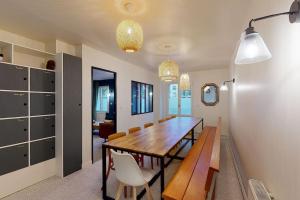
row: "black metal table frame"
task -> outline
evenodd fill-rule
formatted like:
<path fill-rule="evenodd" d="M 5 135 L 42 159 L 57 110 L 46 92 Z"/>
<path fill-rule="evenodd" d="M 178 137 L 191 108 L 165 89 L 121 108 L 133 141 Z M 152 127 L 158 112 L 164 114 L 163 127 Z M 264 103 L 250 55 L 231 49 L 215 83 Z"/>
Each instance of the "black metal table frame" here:
<path fill-rule="evenodd" d="M 110 146 L 105 144 L 105 142 L 102 146 L 102 185 L 103 199 L 106 200 L 114 200 L 114 198 L 107 196 L 107 187 L 106 166 L 106 153 L 107 149 L 111 149 L 124 151 L 130 153 L 136 153 L 152 157 L 157 158 L 160 160 L 160 171 L 148 182 L 150 188 L 160 176 L 161 177 L 160 181 L 161 189 L 161 195 L 163 194 L 165 180 L 164 169 L 169 166 L 169 164 L 175 159 L 182 160 L 185 158 L 183 157 L 179 157 L 178 155 L 189 142 L 191 141 L 191 145 L 193 145 L 195 140 L 194 131 L 195 127 L 199 124 L 202 123 L 202 131 L 204 127 L 204 122 L 203 118 L 179 141 L 186 140 L 186 142 L 178 149 L 174 155 L 166 154 L 168 155 L 163 156 L 159 156 L 143 152 L 139 152 L 132 150 L 120 148 L 110 147 Z M 139 200 L 143 197 L 146 192 L 145 188 L 137 195 L 137 199 Z M 184 138 L 191 132 L 192 137 L 191 139 L 187 138 Z M 171 158 L 170 159 L 165 165 L 165 157 Z M 176 146 L 174 144 L 174 147 L 170 149 L 172 149 Z M 163 197 L 161 196 L 161 199 L 163 200 Z"/>

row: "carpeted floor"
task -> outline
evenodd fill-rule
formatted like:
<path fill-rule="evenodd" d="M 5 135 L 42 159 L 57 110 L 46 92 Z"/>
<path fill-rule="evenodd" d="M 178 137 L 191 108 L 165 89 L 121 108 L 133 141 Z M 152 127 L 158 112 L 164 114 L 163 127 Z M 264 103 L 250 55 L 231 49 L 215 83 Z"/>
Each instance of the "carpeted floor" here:
<path fill-rule="evenodd" d="M 48 179 L 5 198 L 3 200 L 102 200 L 101 187 L 101 161 L 98 161 L 93 165 L 77 172 L 63 179 L 55 177 Z M 237 177 L 233 164 L 232 157 L 228 148 L 227 140 L 222 140 L 221 147 L 221 170 L 218 176 L 216 195 L 216 200 L 243 200 L 243 199 Z M 112 196 L 114 196 L 118 184 L 113 172 L 109 175 L 108 186 L 109 184 L 108 193 Z M 173 161 L 165 171 L 166 177 L 166 183 L 168 182 L 180 164 L 180 161 Z M 160 190 L 159 179 L 151 188 L 155 200 L 160 199 Z M 183 156 L 189 149 L 191 145 L 187 145 L 184 152 L 182 152 Z"/>

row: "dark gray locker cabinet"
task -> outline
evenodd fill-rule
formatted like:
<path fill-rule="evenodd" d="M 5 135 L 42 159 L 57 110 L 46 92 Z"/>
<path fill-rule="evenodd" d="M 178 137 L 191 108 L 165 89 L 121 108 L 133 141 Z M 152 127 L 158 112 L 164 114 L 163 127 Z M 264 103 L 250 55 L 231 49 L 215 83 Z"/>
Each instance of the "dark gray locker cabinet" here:
<path fill-rule="evenodd" d="M 82 101 L 82 69 L 81 58 L 76 57 L 65 54 L 63 54 L 63 155 L 64 177 L 80 169 L 82 164 L 82 109 L 81 105 Z"/>
<path fill-rule="evenodd" d="M 55 73 L 50 71 L 35 69 L 30 69 L 30 90 L 33 91 L 53 92 L 55 91 Z"/>
<path fill-rule="evenodd" d="M 54 114 L 55 112 L 55 96 L 54 94 L 36 93 L 31 93 L 30 100 L 31 104 L 30 105 L 30 110 L 31 116 L 38 115 L 43 115 Z"/>
<path fill-rule="evenodd" d="M 47 160 L 51 159 L 55 157 L 55 138 L 51 138 L 49 139 L 32 142 L 30 144 L 30 164 L 33 165 Z"/>
<path fill-rule="evenodd" d="M 3 90 L 18 90 L 27 91 L 28 89 L 28 68 L 2 63 L 0 63 L 0 89 Z"/>
<path fill-rule="evenodd" d="M 17 119 L 12 119 L 4 120 L 0 120 L 0 147 L 3 146 L 15 144 L 25 142 L 29 141 L 28 140 L 28 119 L 26 118 L 21 118 Z"/>
<path fill-rule="evenodd" d="M 53 116 L 48 116 L 44 117 L 32 117 L 30 121 L 30 130 L 31 140 L 35 140 L 53 136 L 55 136 L 55 117 Z"/>
<path fill-rule="evenodd" d="M 1 149 L 0 150 L 0 176 L 4 174 L 18 170 L 24 168 L 28 166 L 28 144 L 21 144 L 23 145 L 18 145 Z"/>
<path fill-rule="evenodd" d="M 27 116 L 28 114 L 28 95 L 27 93 L 19 92 L 0 92 L 0 118 L 16 117 Z"/>

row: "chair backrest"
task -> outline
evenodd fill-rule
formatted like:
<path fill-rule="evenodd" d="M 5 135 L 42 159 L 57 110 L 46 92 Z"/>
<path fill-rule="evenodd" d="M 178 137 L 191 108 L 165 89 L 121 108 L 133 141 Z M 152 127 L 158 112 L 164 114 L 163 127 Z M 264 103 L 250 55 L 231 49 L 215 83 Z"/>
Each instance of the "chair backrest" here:
<path fill-rule="evenodd" d="M 153 123 L 146 123 L 145 125 L 144 123 L 144 128 L 147 128 L 154 125 Z"/>
<path fill-rule="evenodd" d="M 141 129 L 140 127 L 134 127 L 129 129 L 128 130 L 129 134 L 142 130 Z"/>
<path fill-rule="evenodd" d="M 109 136 L 108 137 L 108 141 L 111 141 L 118 138 L 125 136 L 127 134 L 124 132 L 118 132 L 113 134 Z"/>
<path fill-rule="evenodd" d="M 127 153 L 119 153 L 113 150 L 111 150 L 112 155 L 114 163 L 115 170 L 116 172 L 116 176 L 118 180 L 127 185 L 134 186 L 134 187 L 144 185 L 146 182 L 142 173 L 142 172 L 133 156 Z"/>
<path fill-rule="evenodd" d="M 162 123 L 166 121 L 166 119 L 161 119 L 157 121 L 160 123 Z"/>

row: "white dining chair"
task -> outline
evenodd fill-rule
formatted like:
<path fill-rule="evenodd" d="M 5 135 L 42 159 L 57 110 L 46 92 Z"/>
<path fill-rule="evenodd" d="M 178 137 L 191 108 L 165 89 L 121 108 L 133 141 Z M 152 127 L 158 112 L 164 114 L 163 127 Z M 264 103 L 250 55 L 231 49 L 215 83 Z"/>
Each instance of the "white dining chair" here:
<path fill-rule="evenodd" d="M 153 198 L 152 194 L 149 187 L 148 182 L 154 177 L 155 173 L 153 170 L 148 169 L 140 168 L 137 163 L 133 156 L 127 153 L 120 153 L 113 150 L 111 150 L 113 160 L 115 168 L 116 176 L 120 183 L 117 192 L 115 199 L 117 200 L 120 199 L 121 194 L 124 187 L 125 186 L 129 186 L 133 187 L 133 199 L 136 200 L 137 195 L 136 191 L 136 187 L 140 186 L 144 186 L 146 188 L 147 194 L 147 199 L 152 200 Z"/>

